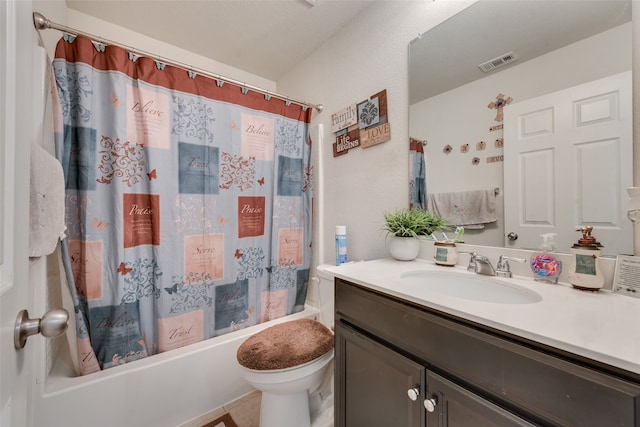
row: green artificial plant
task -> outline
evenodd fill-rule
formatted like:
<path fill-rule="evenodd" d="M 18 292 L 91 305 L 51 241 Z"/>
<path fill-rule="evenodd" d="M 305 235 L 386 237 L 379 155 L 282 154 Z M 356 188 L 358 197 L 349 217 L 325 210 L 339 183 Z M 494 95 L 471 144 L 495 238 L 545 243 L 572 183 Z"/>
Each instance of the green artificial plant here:
<path fill-rule="evenodd" d="M 389 235 L 400 237 L 412 237 L 416 238 L 420 236 L 427 236 L 438 230 L 447 230 L 446 219 L 431 211 L 420 209 L 412 209 L 407 208 L 397 210 L 394 212 L 384 214 L 385 223 L 383 229 L 387 231 Z"/>

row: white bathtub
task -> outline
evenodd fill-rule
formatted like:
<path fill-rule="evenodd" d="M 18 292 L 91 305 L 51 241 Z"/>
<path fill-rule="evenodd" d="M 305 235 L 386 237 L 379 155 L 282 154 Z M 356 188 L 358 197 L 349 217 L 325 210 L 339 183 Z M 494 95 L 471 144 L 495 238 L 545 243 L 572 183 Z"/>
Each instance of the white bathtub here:
<path fill-rule="evenodd" d="M 283 318 L 214 338 L 107 370 L 81 377 L 70 377 L 67 358 L 61 355 L 48 375 L 43 375 L 44 380 L 38 380 L 33 395 L 33 427 L 176 427 L 233 401 L 253 390 L 243 379 L 241 370 L 236 361 L 236 350 L 248 336 L 276 323 L 302 318 L 317 318 L 319 310 L 308 305 L 304 311 Z"/>

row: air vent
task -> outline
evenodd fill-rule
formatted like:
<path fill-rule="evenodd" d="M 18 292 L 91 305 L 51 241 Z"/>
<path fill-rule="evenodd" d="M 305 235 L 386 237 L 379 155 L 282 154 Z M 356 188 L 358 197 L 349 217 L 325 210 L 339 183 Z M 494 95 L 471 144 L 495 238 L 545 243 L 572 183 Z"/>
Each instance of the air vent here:
<path fill-rule="evenodd" d="M 489 72 L 495 69 L 517 60 L 517 56 L 512 52 L 508 52 L 510 53 L 505 54 L 493 59 L 479 65 L 477 66 L 484 72 Z"/>

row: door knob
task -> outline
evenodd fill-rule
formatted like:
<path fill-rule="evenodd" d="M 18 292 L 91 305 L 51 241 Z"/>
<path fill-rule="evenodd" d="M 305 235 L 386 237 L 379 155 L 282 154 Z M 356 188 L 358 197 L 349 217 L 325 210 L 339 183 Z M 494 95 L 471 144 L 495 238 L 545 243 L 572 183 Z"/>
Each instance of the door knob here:
<path fill-rule="evenodd" d="M 508 232 L 507 238 L 512 241 L 514 241 L 518 239 L 518 234 L 514 232 L 510 232 L 509 234 Z"/>
<path fill-rule="evenodd" d="M 58 336 L 65 332 L 68 326 L 69 318 L 69 314 L 67 310 L 63 309 L 52 309 L 44 314 L 42 318 L 29 319 L 28 310 L 21 310 L 16 319 L 14 331 L 14 345 L 17 350 L 24 348 L 28 337 L 40 333 L 45 337 L 50 338 Z"/>
<path fill-rule="evenodd" d="M 434 398 L 430 398 L 432 399 L 425 399 L 423 403 L 425 405 L 424 406 L 428 412 L 434 412 L 435 409 L 437 405 L 437 400 Z"/>

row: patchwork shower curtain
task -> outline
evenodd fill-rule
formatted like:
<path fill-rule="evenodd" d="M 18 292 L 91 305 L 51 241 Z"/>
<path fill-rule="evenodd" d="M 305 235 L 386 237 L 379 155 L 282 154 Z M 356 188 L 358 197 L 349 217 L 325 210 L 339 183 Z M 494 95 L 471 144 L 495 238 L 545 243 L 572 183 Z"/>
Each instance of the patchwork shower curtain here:
<path fill-rule="evenodd" d="M 85 374 L 163 352 L 302 310 L 308 286 L 311 244 L 311 147 L 308 133 L 312 110 L 134 55 L 118 47 L 103 45 L 82 37 L 65 37 L 58 42 L 53 68 L 57 89 L 53 95 L 57 102 L 56 151 L 65 171 L 67 237 L 63 242 L 63 255 L 74 301 L 80 371 Z"/>
<path fill-rule="evenodd" d="M 409 162 L 409 207 L 412 208 L 427 209 L 426 188 L 426 167 L 424 155 L 424 142 L 410 137 Z"/>

